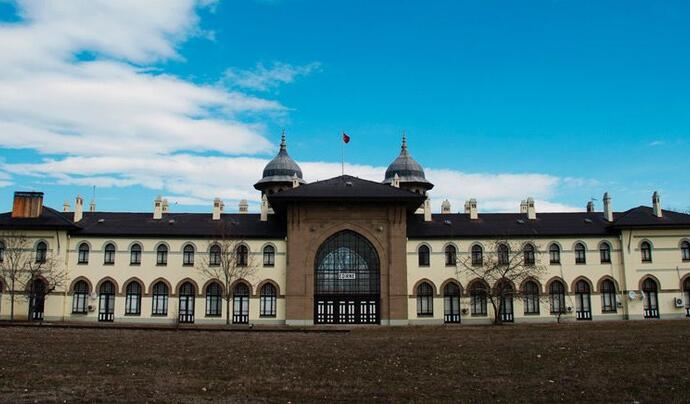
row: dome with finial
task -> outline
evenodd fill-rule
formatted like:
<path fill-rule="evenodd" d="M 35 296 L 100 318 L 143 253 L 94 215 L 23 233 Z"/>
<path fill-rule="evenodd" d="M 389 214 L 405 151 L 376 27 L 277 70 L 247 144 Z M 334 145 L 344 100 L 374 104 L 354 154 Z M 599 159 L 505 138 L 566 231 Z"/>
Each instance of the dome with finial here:
<path fill-rule="evenodd" d="M 428 181 L 425 177 L 424 171 L 421 165 L 414 160 L 408 150 L 406 136 L 403 132 L 401 151 L 399 155 L 388 167 L 385 174 L 384 184 L 392 184 L 397 173 L 400 185 L 412 185 L 427 190 L 433 188 L 433 184 Z"/>
<path fill-rule="evenodd" d="M 276 183 L 287 183 L 292 184 L 295 176 L 298 182 L 302 184 L 306 183 L 303 179 L 303 175 L 301 170 L 297 163 L 288 155 L 285 132 L 283 131 L 281 138 L 280 148 L 277 156 L 270 161 L 265 167 L 263 171 L 262 179 L 255 184 L 255 188 L 260 190 Z"/>

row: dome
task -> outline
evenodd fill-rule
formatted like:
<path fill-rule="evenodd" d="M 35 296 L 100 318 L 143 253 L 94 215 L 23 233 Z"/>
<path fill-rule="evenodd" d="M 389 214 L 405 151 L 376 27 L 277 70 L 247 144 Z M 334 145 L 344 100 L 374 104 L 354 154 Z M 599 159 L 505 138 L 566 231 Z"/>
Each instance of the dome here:
<path fill-rule="evenodd" d="M 297 163 L 288 155 L 285 134 L 283 133 L 281 138 L 280 149 L 276 157 L 271 160 L 265 167 L 263 171 L 262 179 L 255 184 L 255 188 L 260 189 L 270 184 L 281 183 L 292 183 L 294 177 L 296 176 L 299 183 L 304 184 L 303 175 L 301 170 Z"/>
<path fill-rule="evenodd" d="M 401 150 L 400 154 L 388 167 L 385 174 L 384 184 L 391 184 L 393 181 L 396 174 L 398 175 L 400 184 L 417 184 L 421 187 L 427 189 L 433 188 L 433 184 L 426 180 L 422 166 L 414 160 L 408 151 L 406 139 L 405 135 L 403 135 Z"/>

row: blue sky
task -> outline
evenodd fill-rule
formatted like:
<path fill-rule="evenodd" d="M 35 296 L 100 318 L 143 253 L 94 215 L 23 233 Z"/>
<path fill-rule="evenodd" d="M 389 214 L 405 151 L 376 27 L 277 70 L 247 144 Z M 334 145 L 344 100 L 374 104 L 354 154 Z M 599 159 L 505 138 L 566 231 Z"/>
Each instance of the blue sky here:
<path fill-rule="evenodd" d="M 259 194 L 251 188 L 266 161 L 274 155 L 282 127 L 287 130 L 290 153 L 301 165 L 308 181 L 339 174 L 340 132 L 345 129 L 353 138 L 346 148 L 347 172 L 380 181 L 387 164 L 398 154 L 401 132 L 407 131 L 411 150 L 436 186 L 432 194 L 434 210 L 448 197 L 457 211 L 465 199 L 476 197 L 481 211 L 516 211 L 521 198 L 536 197 L 538 211 L 582 209 L 588 199 L 610 191 L 617 211 L 650 202 L 653 190 L 661 191 L 664 207 L 690 209 L 690 189 L 686 180 L 690 167 L 690 2 L 450 1 L 331 2 L 298 0 L 214 1 L 173 0 L 164 2 L 0 2 L 0 53 L 7 55 L 0 63 L 0 160 L 0 205 L 9 210 L 13 190 L 45 190 L 47 203 L 58 208 L 79 193 L 89 197 L 95 184 L 99 210 L 149 210 L 157 193 L 177 203 L 173 211 L 207 211 L 214 196 L 222 197 L 231 211 L 239 198 L 249 198 L 255 209 Z"/>

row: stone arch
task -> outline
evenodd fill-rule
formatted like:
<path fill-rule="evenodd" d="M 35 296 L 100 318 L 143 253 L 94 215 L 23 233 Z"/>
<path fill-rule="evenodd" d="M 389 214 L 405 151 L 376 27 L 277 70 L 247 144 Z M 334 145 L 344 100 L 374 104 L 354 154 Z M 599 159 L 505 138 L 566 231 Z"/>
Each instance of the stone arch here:
<path fill-rule="evenodd" d="M 146 294 L 145 286 L 146 287 L 145 283 L 139 278 L 137 277 L 129 277 L 124 283 L 123 281 L 122 288 L 120 294 L 122 295 L 126 295 L 126 289 L 128 285 L 132 282 L 138 282 L 142 290 L 142 295 Z"/>
<path fill-rule="evenodd" d="M 185 253 L 184 252 L 185 247 L 189 245 L 190 247 L 191 245 L 194 250 L 195 254 L 199 252 L 199 248 L 198 247 L 194 242 L 190 241 L 186 241 L 182 243 L 181 243 L 179 252 L 181 253 Z M 209 249 L 212 244 L 214 243 L 209 243 Z"/>
<path fill-rule="evenodd" d="M 609 280 L 613 282 L 616 292 L 616 293 L 620 293 L 622 291 L 621 290 L 618 283 L 616 279 L 609 275 L 604 275 L 597 281 L 597 285 L 596 291 L 600 293 L 602 288 L 602 285 L 604 281 Z"/>
<path fill-rule="evenodd" d="M 533 282 L 536 284 L 540 294 L 544 293 L 543 285 L 541 283 L 537 278 L 533 277 L 526 277 L 526 278 L 522 280 L 520 284 L 519 289 L 520 292 L 524 291 L 526 283 L 529 282 Z M 550 242 L 549 247 L 551 244 Z"/>
<path fill-rule="evenodd" d="M 92 293 L 100 294 L 100 288 L 102 284 L 108 281 L 112 283 L 116 292 L 120 290 L 118 282 L 113 278 L 108 276 L 106 276 L 99 280 L 96 285 Z"/>
<path fill-rule="evenodd" d="M 234 295 L 234 290 L 237 285 L 243 283 L 248 287 L 250 295 L 251 295 L 253 288 L 251 283 L 247 280 L 243 278 L 242 278 L 235 280 L 230 286 L 230 293 Z"/>
<path fill-rule="evenodd" d="M 638 283 L 638 290 L 642 291 L 643 289 L 643 285 L 645 280 L 649 278 L 656 282 L 657 287 L 657 291 L 660 292 L 662 288 L 660 280 L 655 276 L 651 274 L 644 274 L 640 279 Z"/>
<path fill-rule="evenodd" d="M 687 279 L 690 279 L 690 273 L 686 274 L 682 277 L 681 278 L 679 284 L 679 290 L 682 292 L 684 292 L 684 284 Z"/>
<path fill-rule="evenodd" d="M 105 240 L 105 241 L 101 243 L 100 250 L 98 251 L 103 252 L 104 252 L 106 247 L 108 244 L 112 244 L 115 248 L 115 250 L 116 254 L 119 250 L 118 245 L 114 240 Z"/>
<path fill-rule="evenodd" d="M 582 244 L 584 247 L 586 253 L 589 252 L 589 247 L 587 243 L 583 240 L 580 239 L 573 242 L 571 247 L 571 251 L 575 251 L 578 244 Z"/>
<path fill-rule="evenodd" d="M 467 287 L 465 291 L 465 296 L 470 296 L 472 290 L 475 286 L 476 285 L 481 285 L 484 289 L 485 290 L 489 290 L 490 286 L 487 283 L 487 282 L 482 279 L 478 278 L 474 278 L 467 283 Z"/>
<path fill-rule="evenodd" d="M 588 284 L 590 292 L 591 293 L 595 291 L 593 284 L 590 279 L 585 276 L 578 276 L 571 282 L 570 289 L 573 293 L 577 290 L 576 286 L 579 281 L 584 281 Z"/>
<path fill-rule="evenodd" d="M 257 285 L 255 289 L 255 296 L 260 296 L 260 292 L 262 287 L 267 284 L 272 284 L 275 289 L 276 289 L 276 293 L 277 297 L 281 297 L 280 288 L 277 282 L 276 282 L 271 279 L 266 279 L 257 284 Z"/>
<path fill-rule="evenodd" d="M 457 279 L 450 278 L 448 279 L 447 279 L 440 285 L 439 290 L 439 294 L 442 295 L 444 290 L 447 285 L 452 283 L 456 284 L 459 288 L 461 297 L 464 293 L 464 289 L 462 285 Z"/>
<path fill-rule="evenodd" d="M 160 282 L 164 283 L 167 287 L 168 288 L 168 292 L 171 297 L 176 296 L 176 290 L 172 288 L 170 282 L 166 279 L 162 277 L 159 277 L 150 282 L 149 287 L 148 285 L 146 296 L 151 296 L 153 288 L 156 284 Z"/>
<path fill-rule="evenodd" d="M 221 294 L 225 294 L 225 287 L 223 283 L 218 279 L 213 278 L 206 281 L 203 285 L 199 292 L 202 296 L 206 296 L 206 292 L 208 288 L 211 284 L 216 283 L 220 286 L 221 290 Z"/>
<path fill-rule="evenodd" d="M 431 286 L 433 293 L 434 296 L 437 297 L 439 296 L 438 291 L 434 282 L 433 282 L 427 278 L 422 278 L 415 283 L 412 289 L 412 293 L 411 296 L 417 296 L 417 291 L 419 286 L 423 283 L 427 283 Z"/>
<path fill-rule="evenodd" d="M 95 289 L 94 289 L 92 284 L 89 279 L 84 276 L 79 276 L 72 280 L 72 281 L 67 292 L 68 295 L 72 295 L 74 290 L 74 288 L 77 282 L 81 281 L 85 281 L 88 287 L 89 293 L 89 294 L 94 293 Z"/>
<path fill-rule="evenodd" d="M 188 282 L 192 284 L 195 289 L 195 296 L 201 296 L 199 287 L 198 286 L 197 282 L 192 279 L 188 277 L 187 277 L 177 282 L 175 289 L 175 294 L 178 295 L 179 293 L 180 288 L 184 283 Z"/>
<path fill-rule="evenodd" d="M 316 253 L 323 243 L 329 238 L 339 232 L 347 230 L 357 233 L 369 241 L 374 247 L 379 258 L 381 269 L 383 269 L 383 265 L 381 263 L 387 262 L 386 250 L 384 246 L 374 233 L 365 227 L 357 224 L 337 224 L 324 229 L 316 240 L 311 244 L 306 252 L 304 265 L 308 268 L 314 268 Z"/>
<path fill-rule="evenodd" d="M 562 277 L 558 276 L 554 276 L 547 281 L 544 286 L 544 291 L 547 295 L 549 293 L 550 287 L 551 284 L 556 281 L 560 281 L 564 287 L 564 291 L 567 295 L 569 293 L 568 284 Z"/>

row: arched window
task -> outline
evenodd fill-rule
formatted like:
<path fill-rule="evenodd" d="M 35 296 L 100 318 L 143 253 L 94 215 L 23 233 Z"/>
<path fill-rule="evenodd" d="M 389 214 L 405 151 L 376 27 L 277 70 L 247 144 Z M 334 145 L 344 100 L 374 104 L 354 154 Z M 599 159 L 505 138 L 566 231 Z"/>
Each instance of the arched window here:
<path fill-rule="evenodd" d="M 428 282 L 423 282 L 417 286 L 417 315 L 421 317 L 422 316 L 424 317 L 433 316 L 433 290 L 431 286 Z"/>
<path fill-rule="evenodd" d="M 249 251 L 246 245 L 242 244 L 237 247 L 236 254 L 237 265 L 241 267 L 244 267 L 248 265 L 248 257 Z"/>
<path fill-rule="evenodd" d="M 264 247 L 263 252 L 263 265 L 266 267 L 271 267 L 275 265 L 275 249 L 272 245 L 268 245 Z"/>
<path fill-rule="evenodd" d="M 575 297 L 576 303 L 576 318 L 579 320 L 591 320 L 591 310 L 590 287 L 588 282 L 581 280 L 576 283 Z"/>
<path fill-rule="evenodd" d="M 215 266 L 219 266 L 221 263 L 221 248 L 219 245 L 215 244 L 213 245 L 212 245 L 209 251 L 209 265 Z"/>
<path fill-rule="evenodd" d="M 238 324 L 248 324 L 249 306 L 249 287 L 244 283 L 239 283 L 234 287 L 233 294 L 233 323 Z M 246 250 L 246 247 L 241 245 L 240 247 L 244 247 Z"/>
<path fill-rule="evenodd" d="M 87 314 L 87 300 L 89 293 L 89 289 L 88 285 L 85 281 L 81 280 L 74 285 L 73 298 L 72 313 L 77 314 Z"/>
<path fill-rule="evenodd" d="M 484 286 L 478 282 L 475 282 L 470 290 L 471 302 L 471 316 L 487 316 L 487 298 L 486 291 Z"/>
<path fill-rule="evenodd" d="M 534 246 L 530 244 L 526 244 L 523 249 L 524 263 L 525 265 L 530 266 L 535 265 L 535 250 Z"/>
<path fill-rule="evenodd" d="M 195 286 L 190 282 L 185 282 L 179 287 L 178 302 L 178 319 L 180 323 L 194 323 L 195 301 Z"/>
<path fill-rule="evenodd" d="M 643 286 L 642 290 L 644 294 L 643 298 L 644 308 L 644 318 L 659 318 L 658 305 L 658 286 L 656 282 L 652 278 L 648 278 L 643 282 Z"/>
<path fill-rule="evenodd" d="M 266 283 L 261 287 L 260 292 L 260 317 L 276 317 L 276 307 L 277 295 L 275 286 L 269 283 Z"/>
<path fill-rule="evenodd" d="M 537 284 L 533 281 L 526 281 L 523 287 L 524 307 L 524 313 L 531 315 L 539 314 L 540 310 L 539 297 L 539 288 Z"/>
<path fill-rule="evenodd" d="M 141 263 L 142 250 L 141 245 L 137 244 L 133 244 L 131 247 L 130 252 L 130 265 L 140 265 Z"/>
<path fill-rule="evenodd" d="M 455 266 L 456 262 L 457 254 L 455 246 L 451 245 L 447 245 L 445 248 L 445 265 L 448 266 Z"/>
<path fill-rule="evenodd" d="M 499 281 L 495 289 L 497 294 L 500 299 L 499 313 L 501 322 L 513 322 L 514 320 L 513 299 L 514 291 L 510 282 L 504 281 Z"/>
<path fill-rule="evenodd" d="M 583 243 L 577 243 L 575 246 L 574 250 L 575 254 L 575 263 L 578 264 L 585 264 L 586 262 L 586 249 Z"/>
<path fill-rule="evenodd" d="M 0 241 L 0 263 L 3 262 L 4 262 L 5 251 L 6 249 L 5 243 L 2 241 Z"/>
<path fill-rule="evenodd" d="M 47 259 L 47 246 L 45 242 L 41 241 L 36 245 L 35 263 L 45 263 Z"/>
<path fill-rule="evenodd" d="M 114 264 L 115 260 L 115 255 L 116 251 L 115 247 L 112 243 L 108 243 L 105 247 L 104 252 L 104 264 L 106 265 L 110 265 Z"/>
<path fill-rule="evenodd" d="M 458 285 L 452 282 L 447 283 L 443 289 L 444 297 L 444 323 L 460 323 L 460 289 Z"/>
<path fill-rule="evenodd" d="M 550 284 L 549 289 L 550 306 L 550 310 L 551 314 L 565 313 L 566 309 L 565 304 L 565 287 L 561 281 L 556 280 Z"/>
<path fill-rule="evenodd" d="M 89 258 L 89 245 L 86 243 L 82 243 L 79 245 L 78 252 L 78 264 L 88 264 Z"/>
<path fill-rule="evenodd" d="M 681 252 L 682 260 L 685 261 L 690 261 L 690 242 L 684 240 L 681 244 Z"/>
<path fill-rule="evenodd" d="M 168 253 L 168 247 L 165 245 L 159 245 L 157 248 L 157 258 L 156 262 L 158 266 L 163 266 L 167 265 Z"/>
<path fill-rule="evenodd" d="M 183 251 L 183 266 L 193 266 L 194 264 L 195 252 L 194 246 L 188 244 L 184 246 Z M 214 265 L 210 262 L 209 263 L 210 265 Z"/>
<path fill-rule="evenodd" d="M 44 317 L 44 313 L 46 292 L 47 287 L 46 283 L 39 279 L 33 279 L 29 284 L 29 304 L 31 316 L 31 319 L 34 320 L 42 321 Z"/>
<path fill-rule="evenodd" d="M 600 261 L 602 264 L 607 263 L 611 263 L 611 248 L 609 244 L 603 241 L 600 245 Z"/>
<path fill-rule="evenodd" d="M 140 315 L 141 311 L 141 307 L 142 289 L 140 284 L 136 281 L 132 281 L 127 285 L 126 290 L 125 311 L 125 315 Z"/>
<path fill-rule="evenodd" d="M 419 247 L 418 252 L 418 265 L 422 267 L 426 267 L 430 265 L 430 250 L 428 246 L 424 245 L 423 245 Z"/>
<path fill-rule="evenodd" d="M 99 312 L 98 321 L 107 321 L 109 322 L 114 320 L 115 291 L 115 287 L 113 283 L 109 281 L 104 281 L 101 285 L 99 289 Z"/>
<path fill-rule="evenodd" d="M 602 312 L 607 313 L 614 313 L 617 311 L 616 294 L 615 286 L 612 280 L 606 279 L 601 284 L 602 308 Z"/>
<path fill-rule="evenodd" d="M 652 262 L 652 248 L 650 243 L 646 241 L 645 241 L 640 244 L 641 258 L 642 262 Z"/>
<path fill-rule="evenodd" d="M 474 245 L 471 250 L 471 261 L 472 265 L 476 266 L 480 266 L 483 265 L 483 250 L 481 246 L 479 245 Z"/>
<path fill-rule="evenodd" d="M 168 311 L 168 303 L 169 293 L 168 286 L 162 281 L 155 284 L 153 288 L 152 297 L 152 315 L 157 316 L 166 316 Z"/>
<path fill-rule="evenodd" d="M 560 264 L 561 261 L 560 254 L 561 253 L 560 248 L 557 244 L 554 243 L 550 245 L 549 250 L 549 254 L 550 264 Z"/>
<path fill-rule="evenodd" d="M 222 314 L 222 289 L 219 283 L 213 282 L 207 286 L 206 291 L 206 308 L 205 315 L 208 317 L 220 317 Z"/>
<path fill-rule="evenodd" d="M 685 279 L 683 289 L 684 289 L 686 313 L 686 317 L 690 317 L 690 277 L 689 277 Z"/>
<path fill-rule="evenodd" d="M 508 246 L 504 244 L 500 244 L 497 249 L 497 253 L 498 263 L 502 265 L 508 265 L 510 260 L 509 255 L 509 250 Z"/>

